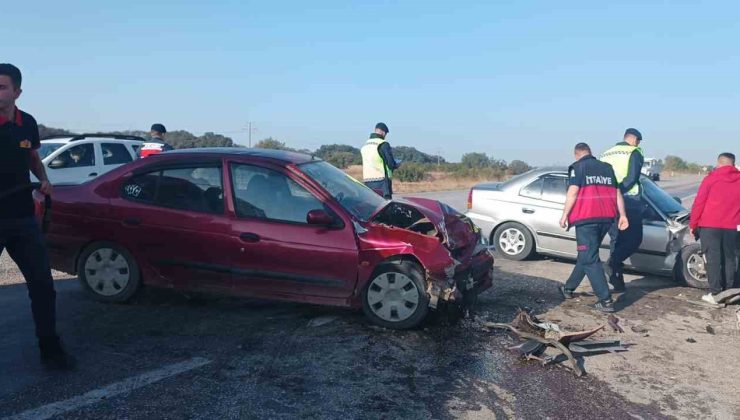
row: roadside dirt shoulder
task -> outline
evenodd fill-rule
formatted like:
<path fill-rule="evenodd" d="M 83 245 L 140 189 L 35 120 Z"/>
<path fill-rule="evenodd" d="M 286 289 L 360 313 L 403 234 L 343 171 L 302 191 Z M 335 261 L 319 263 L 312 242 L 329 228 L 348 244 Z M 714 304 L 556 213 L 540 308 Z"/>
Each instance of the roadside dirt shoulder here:
<path fill-rule="evenodd" d="M 702 291 L 676 286 L 671 279 L 630 274 L 628 281 L 628 292 L 620 297 L 616 305 L 625 333 L 619 334 L 608 327 L 594 338 L 617 338 L 629 347 L 628 352 L 590 356 L 583 359 L 587 373 L 605 382 L 615 391 L 631 402 L 639 404 L 657 404 L 663 413 L 680 418 L 740 418 L 740 366 L 737 362 L 740 343 L 740 307 L 732 306 L 721 309 L 706 308 L 698 303 Z M 587 329 L 606 323 L 606 316 L 588 307 L 596 301 L 586 280 L 577 291 L 582 294 L 575 300 L 565 301 L 540 314 L 540 318 L 555 322 L 565 329 L 572 331 Z M 516 282 L 519 276 L 542 277 L 552 279 L 566 279 L 573 266 L 569 263 L 546 260 L 532 261 L 525 265 L 498 259 L 499 282 Z M 553 291 L 548 291 L 548 298 L 562 299 Z"/>

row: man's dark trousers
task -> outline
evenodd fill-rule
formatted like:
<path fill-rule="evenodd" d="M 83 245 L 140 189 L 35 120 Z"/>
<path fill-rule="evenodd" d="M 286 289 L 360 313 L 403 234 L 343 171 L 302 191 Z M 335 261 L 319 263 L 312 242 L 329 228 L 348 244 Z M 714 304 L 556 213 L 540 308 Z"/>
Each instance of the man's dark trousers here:
<path fill-rule="evenodd" d="M 572 273 L 565 284 L 565 288 L 569 290 L 575 290 L 580 284 L 585 276 L 588 276 L 592 288 L 597 297 L 602 301 L 611 299 L 605 274 L 599 256 L 599 249 L 602 242 L 611 226 L 611 223 L 591 223 L 576 226 L 577 256 L 577 261 Z"/>
<path fill-rule="evenodd" d="M 639 199 L 625 197 L 625 210 L 629 225 L 628 229 L 621 231 L 618 228 L 618 217 L 610 228 L 609 232 L 610 240 L 610 258 L 609 263 L 613 274 L 622 274 L 623 262 L 638 250 L 642 242 L 643 236 L 643 216 L 644 208 Z M 623 286 L 623 283 L 615 286 Z"/>
<path fill-rule="evenodd" d="M 720 293 L 724 290 L 740 286 L 734 282 L 736 274 L 736 245 L 737 231 L 728 229 L 702 228 L 700 226 L 699 231 L 702 251 L 706 259 L 706 271 L 711 293 L 716 294 Z"/>
<path fill-rule="evenodd" d="M 392 180 L 387 178 L 383 180 L 373 181 L 365 181 L 364 184 L 386 199 L 392 199 Z"/>
<path fill-rule="evenodd" d="M 36 335 L 40 340 L 56 337 L 55 325 L 56 307 L 56 295 L 50 269 L 48 254 L 44 244 L 40 228 L 33 217 L 28 218 L 0 220 L 0 255 L 5 248 L 11 257 L 17 265 L 25 278 L 32 307 L 32 312 L 36 327 Z"/>
<path fill-rule="evenodd" d="M 735 287 L 740 287 L 740 260 L 738 260 L 737 267 L 736 266 L 735 284 L 734 282 Z M 736 256 L 740 258 L 740 230 L 739 228 L 736 237 Z"/>

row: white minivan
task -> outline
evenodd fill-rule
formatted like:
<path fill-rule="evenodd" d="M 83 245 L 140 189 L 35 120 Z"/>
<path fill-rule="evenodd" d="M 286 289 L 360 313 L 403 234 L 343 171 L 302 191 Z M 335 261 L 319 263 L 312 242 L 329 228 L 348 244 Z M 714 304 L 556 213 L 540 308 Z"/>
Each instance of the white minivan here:
<path fill-rule="evenodd" d="M 42 140 L 38 151 L 46 170 L 47 175 L 51 183 L 80 183 L 101 175 L 121 165 L 132 161 L 138 158 L 138 151 L 146 139 L 137 136 L 106 134 L 83 134 L 71 136 L 57 136 Z M 33 181 L 37 180 L 32 175 Z"/>

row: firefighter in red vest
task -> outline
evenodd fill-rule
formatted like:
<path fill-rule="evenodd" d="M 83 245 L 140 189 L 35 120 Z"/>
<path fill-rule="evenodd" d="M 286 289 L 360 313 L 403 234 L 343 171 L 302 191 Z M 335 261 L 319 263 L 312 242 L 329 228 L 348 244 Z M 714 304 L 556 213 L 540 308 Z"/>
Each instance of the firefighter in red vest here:
<path fill-rule="evenodd" d="M 560 224 L 564 228 L 576 227 L 577 262 L 565 285 L 559 288 L 565 299 L 571 299 L 575 290 L 583 280 L 584 276 L 588 276 L 592 288 L 598 299 L 593 308 L 603 312 L 614 312 L 613 303 L 599 255 L 600 246 L 618 214 L 619 215 L 618 228 L 623 231 L 628 228 L 629 224 L 625 211 L 624 203 L 613 168 L 608 164 L 600 161 L 592 156 L 590 147 L 585 143 L 577 143 L 574 151 L 576 162 L 569 167 L 569 184 L 565 206 Z"/>
<path fill-rule="evenodd" d="M 151 155 L 160 153 L 164 151 L 173 150 L 173 147 L 165 142 L 165 136 L 167 131 L 164 125 L 160 123 L 156 123 L 151 126 L 150 135 L 151 139 L 144 143 L 139 153 L 140 158 L 144 158 Z"/>

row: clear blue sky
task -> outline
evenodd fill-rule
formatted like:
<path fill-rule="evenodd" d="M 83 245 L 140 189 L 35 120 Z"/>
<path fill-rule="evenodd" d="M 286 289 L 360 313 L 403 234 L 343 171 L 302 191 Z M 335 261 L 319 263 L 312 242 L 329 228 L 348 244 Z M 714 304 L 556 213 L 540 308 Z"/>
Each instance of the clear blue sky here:
<path fill-rule="evenodd" d="M 697 162 L 711 162 L 719 151 L 740 152 L 738 107 L 740 96 L 740 6 L 735 2 L 633 1 L 607 2 L 325 1 L 165 1 L 29 1 L 3 5 L 0 61 L 16 63 L 24 71 L 24 93 L 18 104 L 44 124 L 76 130 L 147 129 L 152 122 L 197 133 L 217 131 L 245 144 L 247 120 L 254 121 L 254 139 L 272 136 L 294 147 L 313 149 L 328 142 L 361 145 L 377 120 L 389 124 L 391 144 L 412 146 L 457 161 L 464 152 L 481 151 L 506 160 L 519 158 L 538 165 L 569 162 L 573 143 L 586 140 L 598 151 L 619 140 L 625 128 L 633 125 L 643 132 L 647 156 L 664 157 L 669 152 Z"/>

